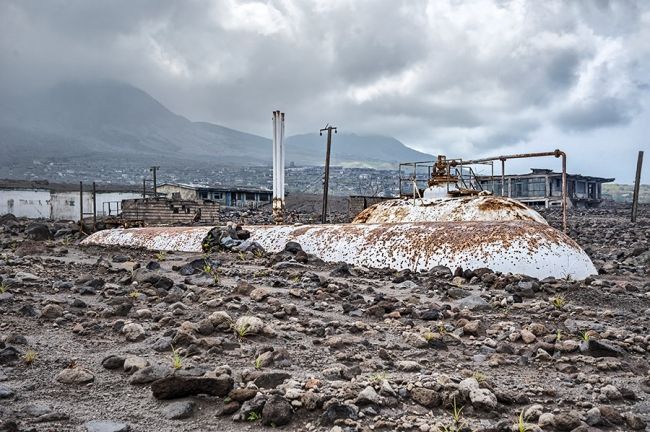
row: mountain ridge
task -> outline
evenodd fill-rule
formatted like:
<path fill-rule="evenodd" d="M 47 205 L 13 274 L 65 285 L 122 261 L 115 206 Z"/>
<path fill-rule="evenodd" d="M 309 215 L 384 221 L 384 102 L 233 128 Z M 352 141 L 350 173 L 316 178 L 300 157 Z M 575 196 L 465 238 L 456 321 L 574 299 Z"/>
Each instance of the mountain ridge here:
<path fill-rule="evenodd" d="M 125 83 L 110 81 L 96 82 L 65 82 L 29 97 L 4 102 L 0 107 L 0 158 L 7 163 L 26 162 L 35 159 L 73 159 L 82 162 L 84 158 L 100 158 L 114 164 L 125 158 L 146 158 L 153 161 L 193 161 L 218 165 L 252 166 L 272 164 L 271 139 L 205 121 L 192 121 L 168 109 L 145 91 Z M 409 148 L 395 138 L 377 135 L 343 134 L 335 135 L 332 147 L 332 164 L 347 166 L 364 166 L 376 168 L 393 168 L 401 161 L 429 159 L 433 156 Z M 286 140 L 286 162 L 298 165 L 323 165 L 325 151 L 325 138 L 315 133 L 289 136 Z"/>

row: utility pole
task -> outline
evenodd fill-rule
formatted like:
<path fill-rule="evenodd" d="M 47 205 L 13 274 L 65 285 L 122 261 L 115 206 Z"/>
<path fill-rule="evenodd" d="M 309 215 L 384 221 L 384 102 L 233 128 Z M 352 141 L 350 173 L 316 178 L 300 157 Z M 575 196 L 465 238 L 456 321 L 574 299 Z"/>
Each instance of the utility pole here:
<path fill-rule="evenodd" d="M 157 166 L 152 166 L 149 171 L 153 173 L 153 192 L 154 198 L 157 198 L 157 179 L 156 174 L 157 176 L 157 170 L 161 167 Z"/>
<path fill-rule="evenodd" d="M 643 157 L 644 153 L 643 151 L 639 151 L 638 156 L 634 189 L 633 197 L 632 210 L 631 222 L 636 222 L 638 208 L 638 204 L 640 189 L 641 174 L 643 161 Z"/>
<path fill-rule="evenodd" d="M 322 136 L 323 131 L 327 131 L 327 140 L 326 155 L 324 176 L 323 191 L 323 199 L 322 218 L 321 222 L 324 224 L 327 223 L 327 216 L 328 194 L 329 178 L 330 156 L 331 150 L 332 130 L 337 134 L 337 127 L 333 127 L 328 124 L 324 129 L 320 129 L 320 135 Z"/>

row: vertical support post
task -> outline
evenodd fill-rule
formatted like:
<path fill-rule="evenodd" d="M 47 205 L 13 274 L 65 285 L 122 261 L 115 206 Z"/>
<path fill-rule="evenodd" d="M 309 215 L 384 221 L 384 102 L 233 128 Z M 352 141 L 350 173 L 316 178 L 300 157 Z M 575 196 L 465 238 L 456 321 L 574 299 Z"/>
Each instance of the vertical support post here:
<path fill-rule="evenodd" d="M 157 194 L 157 171 L 159 168 L 159 166 L 152 166 L 150 170 L 152 171 L 153 175 L 153 193 L 154 199 L 157 199 L 158 195 Z"/>
<path fill-rule="evenodd" d="M 83 210 L 83 184 L 80 180 L 80 193 L 79 206 L 80 212 L 79 227 L 80 233 L 83 233 L 83 215 L 84 217 Z"/>
<path fill-rule="evenodd" d="M 501 196 L 505 196 L 505 159 L 501 157 Z"/>
<path fill-rule="evenodd" d="M 563 152 L 561 152 L 562 162 L 562 200 L 563 222 L 563 230 L 566 234 L 568 232 L 567 209 L 568 202 L 567 201 L 567 185 L 566 162 L 566 154 Z"/>
<path fill-rule="evenodd" d="M 274 224 L 282 224 L 284 221 L 284 211 L 285 207 L 284 194 L 284 166 L 285 162 L 284 151 L 284 123 L 285 115 L 278 110 L 273 112 L 273 192 L 272 207 Z"/>
<path fill-rule="evenodd" d="M 636 171 L 635 182 L 634 187 L 632 209 L 631 222 L 636 222 L 638 209 L 638 204 L 640 189 L 641 174 L 643 161 L 643 157 L 644 153 L 643 151 L 639 151 L 638 155 Z"/>
<path fill-rule="evenodd" d="M 327 136 L 326 155 L 324 175 L 323 196 L 323 201 L 322 216 L 321 221 L 323 224 L 327 223 L 327 210 L 328 200 L 329 178 L 330 159 L 331 149 L 332 129 L 336 134 L 337 128 L 329 125 L 324 128 L 320 130 L 321 136 L 323 131 L 327 131 Z"/>
<path fill-rule="evenodd" d="M 93 216 L 93 231 L 96 231 L 97 221 L 96 200 L 96 184 L 94 181 L 92 184 L 92 196 Z"/>
<path fill-rule="evenodd" d="M 142 197 L 143 199 L 146 198 L 146 180 L 147 179 L 143 178 L 143 182 Z"/>

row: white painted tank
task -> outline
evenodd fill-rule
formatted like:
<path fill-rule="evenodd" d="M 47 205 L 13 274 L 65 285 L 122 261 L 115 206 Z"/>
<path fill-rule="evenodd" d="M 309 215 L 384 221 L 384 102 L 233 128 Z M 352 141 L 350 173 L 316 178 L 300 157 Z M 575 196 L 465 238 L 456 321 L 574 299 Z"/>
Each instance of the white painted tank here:
<path fill-rule="evenodd" d="M 532 221 L 547 225 L 546 221 L 539 213 L 515 200 L 509 198 L 487 195 L 485 196 L 473 196 L 453 198 L 449 197 L 438 198 L 398 199 L 380 202 L 364 210 L 356 216 L 352 223 L 391 223 L 414 222 L 507 221 Z"/>
<path fill-rule="evenodd" d="M 282 226 L 248 226 L 244 228 L 251 232 L 251 240 L 255 241 L 271 252 L 281 251 L 289 240 L 298 242 L 305 252 L 312 254 L 328 262 L 345 262 L 349 264 L 373 268 L 389 268 L 395 270 L 427 271 L 440 264 L 453 269 L 460 266 L 465 269 L 487 268 L 505 273 L 523 274 L 542 279 L 546 277 L 582 279 L 596 273 L 596 269 L 583 249 L 565 234 L 547 225 L 529 221 L 508 221 L 504 222 L 435 222 Z"/>
<path fill-rule="evenodd" d="M 298 242 L 305 251 L 329 262 L 340 262 L 372 268 L 409 269 L 416 271 L 427 271 L 438 265 L 454 268 L 474 269 L 484 267 L 506 273 L 518 273 L 540 278 L 548 277 L 582 279 L 597 272 L 590 259 L 577 243 L 564 234 L 545 224 L 529 221 L 475 222 L 432 222 L 283 226 L 245 226 L 253 239 L 270 252 L 282 251 L 288 241 Z M 100 231 L 88 237 L 81 244 L 145 248 L 152 250 L 169 250 L 191 252 L 202 252 L 202 244 L 212 227 L 154 227 Z"/>

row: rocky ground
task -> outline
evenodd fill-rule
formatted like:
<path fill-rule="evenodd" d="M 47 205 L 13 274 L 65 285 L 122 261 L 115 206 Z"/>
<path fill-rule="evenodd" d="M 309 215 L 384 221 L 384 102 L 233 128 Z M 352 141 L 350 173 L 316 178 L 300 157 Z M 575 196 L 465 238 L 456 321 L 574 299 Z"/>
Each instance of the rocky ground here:
<path fill-rule="evenodd" d="M 253 430 L 392 431 L 611 431 L 646 430 L 650 419 L 650 206 L 642 206 L 638 224 L 628 223 L 629 209 L 618 207 L 571 213 L 571 235 L 590 253 L 600 274 L 581 282 L 495 274 L 486 269 L 437 269 L 425 274 L 364 269 L 320 262 L 293 245 L 280 254 L 223 252 L 201 255 L 79 247 L 75 226 L 65 223 L 23 221 L 0 216 L 0 431 L 228 431 Z M 547 213 L 550 223 L 559 224 L 559 213 Z"/>

